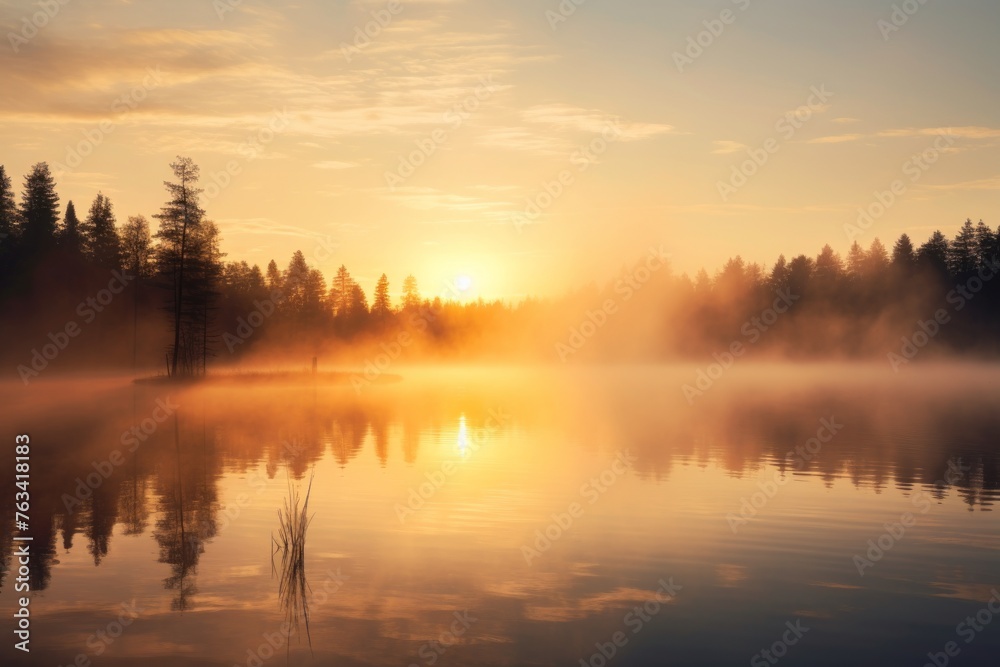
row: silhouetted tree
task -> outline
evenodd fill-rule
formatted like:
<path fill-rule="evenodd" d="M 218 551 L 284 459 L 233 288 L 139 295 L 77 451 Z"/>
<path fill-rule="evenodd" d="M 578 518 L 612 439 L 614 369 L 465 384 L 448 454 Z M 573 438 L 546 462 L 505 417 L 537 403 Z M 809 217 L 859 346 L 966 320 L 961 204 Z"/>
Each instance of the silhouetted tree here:
<path fill-rule="evenodd" d="M 949 245 L 947 240 L 939 230 L 934 232 L 931 238 L 918 249 L 917 254 L 918 264 L 925 270 L 941 278 L 948 276 L 948 269 Z"/>
<path fill-rule="evenodd" d="M 221 250 L 221 238 L 217 224 L 204 219 L 201 224 L 193 228 L 190 241 L 187 301 L 183 335 L 187 342 L 184 348 L 187 356 L 185 360 L 189 367 L 203 374 L 207 371 L 207 358 L 214 355 L 211 350 L 217 334 L 212 327 L 219 293 L 218 288 L 222 275 L 224 254 Z"/>
<path fill-rule="evenodd" d="M 152 241 L 149 224 L 146 218 L 141 216 L 130 216 L 121 233 L 121 246 L 124 270 L 130 275 L 142 279 L 151 277 L 154 270 Z"/>
<path fill-rule="evenodd" d="M 325 280 L 321 271 L 312 268 L 308 271 L 303 287 L 303 311 L 306 322 L 315 325 L 328 320 L 325 302 L 327 291 Z"/>
<path fill-rule="evenodd" d="M 14 270 L 15 246 L 17 242 L 16 234 L 18 230 L 18 212 L 12 187 L 11 179 L 6 173 L 4 167 L 0 164 L 0 292 L 9 286 Z"/>
<path fill-rule="evenodd" d="M 796 295 L 801 297 L 807 290 L 808 286 L 813 274 L 814 266 L 813 260 L 803 255 L 799 255 L 793 259 L 789 265 L 788 286 L 791 292 Z"/>
<path fill-rule="evenodd" d="M 173 321 L 173 342 L 170 352 L 170 373 L 175 376 L 182 369 L 180 365 L 181 357 L 192 358 L 181 348 L 185 316 L 192 315 L 186 300 L 191 267 L 190 240 L 201 224 L 204 212 L 199 203 L 199 196 L 202 190 L 198 188 L 199 169 L 190 158 L 180 157 L 171 166 L 177 182 L 163 182 L 171 197 L 156 217 L 161 221 L 156 237 L 159 241 L 157 260 L 159 271 L 170 291 L 167 308 L 171 312 Z M 189 373 L 194 369 L 189 367 L 185 371 Z"/>
<path fill-rule="evenodd" d="M 771 272 L 769 280 L 771 290 L 781 289 L 788 285 L 789 275 L 789 270 L 787 261 L 784 255 L 780 255 Z"/>
<path fill-rule="evenodd" d="M 292 316 L 299 316 L 303 312 L 305 300 L 305 288 L 309 272 L 309 268 L 302 251 L 298 250 L 293 255 L 283 275 L 284 294 L 285 298 L 284 307 Z"/>
<path fill-rule="evenodd" d="M 907 273 L 912 269 L 916 261 L 916 254 L 910 237 L 904 233 L 899 238 L 893 248 L 892 265 Z"/>
<path fill-rule="evenodd" d="M 993 259 L 996 252 L 997 237 L 990 228 L 981 219 L 976 227 L 975 234 L 977 264 L 980 268 Z"/>
<path fill-rule="evenodd" d="M 26 176 L 22 198 L 19 222 L 20 228 L 19 238 L 22 252 L 30 261 L 54 248 L 56 242 L 59 214 L 59 198 L 56 192 L 54 179 L 47 163 L 41 162 L 34 165 L 30 173 Z"/>
<path fill-rule="evenodd" d="M 283 281 L 281 273 L 276 262 L 272 259 L 267 266 L 266 279 L 266 284 L 269 291 L 276 292 L 281 292 L 283 285 Z"/>
<path fill-rule="evenodd" d="M 81 257 L 84 253 L 84 238 L 81 231 L 81 225 L 76 213 L 74 203 L 70 200 L 67 205 L 62 226 L 59 232 L 59 246 L 72 257 Z"/>
<path fill-rule="evenodd" d="M 822 290 L 827 293 L 831 293 L 843 276 L 843 262 L 839 255 L 829 245 L 825 245 L 817 257 L 815 265 L 815 279 Z"/>
<path fill-rule="evenodd" d="M 389 282 L 387 276 L 383 273 L 380 277 L 376 285 L 371 312 L 377 317 L 384 318 L 390 313 L 391 307 L 389 292 Z"/>
<path fill-rule="evenodd" d="M 364 292 L 356 282 L 351 285 L 349 304 L 349 317 L 356 322 L 363 319 L 369 312 L 368 307 L 367 298 Z"/>
<path fill-rule="evenodd" d="M 104 269 L 111 270 L 120 269 L 122 265 L 122 254 L 121 241 L 115 226 L 116 222 L 110 199 L 99 192 L 94 201 L 82 229 L 85 251 L 89 259 L 94 265 Z"/>
<path fill-rule="evenodd" d="M 132 286 L 133 298 L 133 370 L 137 362 L 138 340 L 139 296 L 145 281 L 153 275 L 154 269 L 150 230 L 145 216 L 130 216 L 122 229 L 121 238 L 121 246 L 123 266 L 126 273 L 133 278 L 134 282 Z"/>
<path fill-rule="evenodd" d="M 341 264 L 331 286 L 331 300 L 333 304 L 335 315 L 339 317 L 346 317 L 350 315 L 354 282 L 345 266 Z"/>
<path fill-rule="evenodd" d="M 960 276 L 966 276 L 975 271 L 978 263 L 978 248 L 975 228 L 971 219 L 967 219 L 954 239 L 948 246 L 946 254 L 948 268 L 953 275 Z"/>

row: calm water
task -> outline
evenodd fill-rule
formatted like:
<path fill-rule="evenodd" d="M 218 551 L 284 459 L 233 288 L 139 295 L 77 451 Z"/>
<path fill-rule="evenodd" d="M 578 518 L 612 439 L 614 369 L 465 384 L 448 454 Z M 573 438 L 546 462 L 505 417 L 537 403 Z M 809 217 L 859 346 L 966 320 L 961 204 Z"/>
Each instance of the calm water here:
<path fill-rule="evenodd" d="M 4 387 L 3 439 L 27 431 L 31 437 L 31 656 L 12 649 L 18 563 L 13 556 L 13 462 L 3 464 L 1 608 L 2 664 L 193 665 L 596 665 L 634 665 L 925 665 L 931 652 L 955 665 L 995 665 L 1000 649 L 1000 619 L 987 606 L 1000 588 L 1000 469 L 996 434 L 1000 419 L 1000 368 L 924 368 L 893 376 L 884 368 L 734 368 L 690 406 L 679 390 L 696 369 L 623 369 L 564 372 L 517 371 L 405 372 L 405 381 L 355 392 L 350 387 L 235 385 L 183 390 L 110 379 Z M 273 541 L 280 528 L 278 512 L 295 489 L 303 496 L 312 478 L 303 579 L 283 569 Z M 301 600 L 281 590 L 284 575 L 308 587 L 308 635 Z M 297 626 L 287 639 L 280 633 L 289 621 Z"/>

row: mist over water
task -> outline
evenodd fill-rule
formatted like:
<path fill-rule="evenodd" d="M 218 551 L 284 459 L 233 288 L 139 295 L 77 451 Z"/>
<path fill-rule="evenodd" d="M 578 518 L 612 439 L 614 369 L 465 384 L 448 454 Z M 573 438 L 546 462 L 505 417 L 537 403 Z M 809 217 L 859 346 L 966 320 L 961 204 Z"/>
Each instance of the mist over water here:
<path fill-rule="evenodd" d="M 511 664 L 578 664 L 610 644 L 616 664 L 743 664 L 781 638 L 790 623 L 808 629 L 788 650 L 788 664 L 920 664 L 951 641 L 960 642 L 963 663 L 980 664 L 1000 648 L 1000 635 L 987 627 L 967 644 L 955 626 L 987 605 L 997 586 L 999 464 L 995 444 L 1000 369 L 992 365 L 924 365 L 893 375 L 880 366 L 820 364 L 800 366 L 736 363 L 691 402 L 682 391 L 704 366 L 471 369 L 394 367 L 401 380 L 362 389 L 300 375 L 268 383 L 228 382 L 189 386 L 132 383 L 123 377 L 46 379 L 25 390 L 19 383 L 2 386 L 4 432 L 32 431 L 33 636 L 38 643 L 27 664 L 70 664 L 81 652 L 97 664 L 370 664 Z M 295 488 L 303 495 L 313 477 L 304 549 L 312 652 L 303 632 L 275 636 L 288 617 L 271 561 L 280 508 Z M 12 506 L 0 505 L 4 570 L 0 606 L 13 605 L 16 566 L 11 553 Z M 5 462 L 4 483 L 12 494 L 13 464 Z M 110 643 L 107 627 L 126 622 Z"/>

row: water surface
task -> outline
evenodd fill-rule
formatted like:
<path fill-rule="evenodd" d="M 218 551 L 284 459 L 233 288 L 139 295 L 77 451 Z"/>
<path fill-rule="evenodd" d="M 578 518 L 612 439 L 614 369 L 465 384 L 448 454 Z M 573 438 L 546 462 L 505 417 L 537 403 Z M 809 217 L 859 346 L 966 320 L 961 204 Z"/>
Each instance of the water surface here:
<path fill-rule="evenodd" d="M 0 650 L 4 664 L 66 665 L 82 659 L 109 665 L 556 665 L 603 664 L 602 648 L 617 665 L 766 665 L 765 648 L 787 665 L 922 665 L 954 640 L 959 665 L 994 664 L 1000 644 L 1000 618 L 974 632 L 959 624 L 984 609 L 1000 587 L 1000 522 L 993 509 L 1000 493 L 997 442 L 1000 368 L 928 367 L 895 376 L 881 368 L 818 366 L 734 368 L 691 405 L 680 391 L 696 374 L 692 368 L 626 368 L 562 371 L 516 370 L 404 371 L 404 382 L 356 391 L 348 386 L 233 384 L 188 389 L 133 385 L 125 379 L 54 381 L 4 388 L 3 438 L 31 434 L 31 655 L 14 652 L 9 638 Z M 301 602 L 279 595 L 280 555 L 272 557 L 281 508 L 294 488 L 303 494 L 312 479 L 304 575 L 310 591 L 308 637 Z M 0 594 L 8 639 L 16 603 L 12 501 L 0 502 L 4 570 Z M 7 499 L 14 494 L 12 462 L 3 466 Z M 299 623 L 286 640 L 281 628 Z"/>

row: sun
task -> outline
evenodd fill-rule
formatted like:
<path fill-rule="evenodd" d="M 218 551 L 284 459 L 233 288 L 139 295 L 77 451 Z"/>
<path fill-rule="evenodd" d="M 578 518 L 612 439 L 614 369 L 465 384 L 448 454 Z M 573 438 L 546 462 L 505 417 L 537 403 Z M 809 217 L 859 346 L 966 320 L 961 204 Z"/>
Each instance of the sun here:
<path fill-rule="evenodd" d="M 467 275 L 463 274 L 456 277 L 455 281 L 455 285 L 458 290 L 463 293 L 467 292 L 471 289 L 473 285 L 473 281 L 471 277 Z"/>

